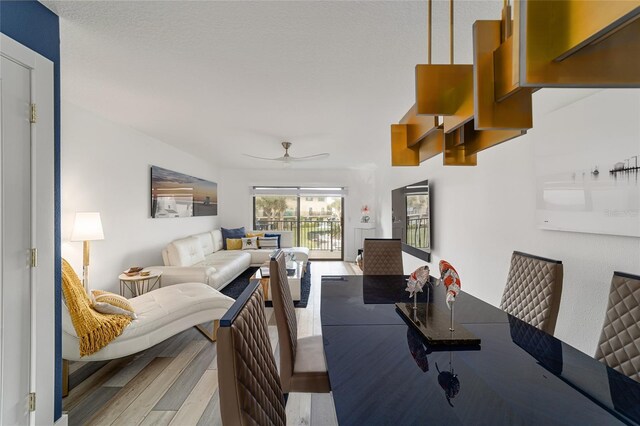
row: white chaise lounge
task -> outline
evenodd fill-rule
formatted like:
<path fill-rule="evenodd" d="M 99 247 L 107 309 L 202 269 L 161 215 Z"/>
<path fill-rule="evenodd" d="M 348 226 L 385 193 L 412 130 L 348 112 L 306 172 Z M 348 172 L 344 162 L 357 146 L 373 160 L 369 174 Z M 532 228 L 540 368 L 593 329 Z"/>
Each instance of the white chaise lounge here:
<path fill-rule="evenodd" d="M 129 300 L 137 315 L 137 319 L 132 321 L 118 337 L 103 348 L 92 355 L 81 357 L 79 350 L 79 340 L 77 336 L 68 311 L 63 302 L 62 323 L 63 377 L 63 396 L 68 393 L 68 361 L 99 361 L 115 359 L 131 355 L 151 347 L 182 331 L 195 326 L 211 341 L 215 341 L 218 321 L 235 301 L 205 284 L 195 283 L 183 283 L 154 290 Z M 200 324 L 215 322 L 211 332 Z"/>

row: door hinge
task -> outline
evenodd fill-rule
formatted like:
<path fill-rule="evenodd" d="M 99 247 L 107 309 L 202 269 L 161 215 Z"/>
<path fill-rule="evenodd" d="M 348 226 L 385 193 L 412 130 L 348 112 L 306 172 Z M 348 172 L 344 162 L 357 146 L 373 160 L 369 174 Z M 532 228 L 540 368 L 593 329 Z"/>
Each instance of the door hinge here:
<path fill-rule="evenodd" d="M 31 267 L 37 267 L 37 260 L 38 260 L 37 256 L 38 256 L 37 252 L 37 248 L 32 248 L 31 251 Z"/>
<path fill-rule="evenodd" d="M 37 121 L 37 109 L 36 104 L 30 104 L 30 123 L 36 123 Z"/>
<path fill-rule="evenodd" d="M 36 394 L 35 392 L 31 392 L 28 397 L 29 403 L 29 411 L 32 412 L 36 410 Z"/>

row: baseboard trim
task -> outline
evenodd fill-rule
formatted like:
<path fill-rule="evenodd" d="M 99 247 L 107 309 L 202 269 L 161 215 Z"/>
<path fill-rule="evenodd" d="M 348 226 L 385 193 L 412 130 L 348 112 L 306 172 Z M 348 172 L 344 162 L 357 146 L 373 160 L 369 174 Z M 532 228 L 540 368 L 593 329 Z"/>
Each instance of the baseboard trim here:
<path fill-rule="evenodd" d="M 54 426 L 68 426 L 68 414 L 64 413 L 63 413 L 61 417 L 54 423 Z"/>

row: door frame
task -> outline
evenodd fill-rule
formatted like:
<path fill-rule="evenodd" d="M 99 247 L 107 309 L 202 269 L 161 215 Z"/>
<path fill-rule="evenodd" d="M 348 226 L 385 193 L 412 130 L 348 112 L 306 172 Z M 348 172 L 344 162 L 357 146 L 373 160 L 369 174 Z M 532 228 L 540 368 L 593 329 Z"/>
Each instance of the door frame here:
<path fill-rule="evenodd" d="M 0 55 L 22 65 L 31 70 L 31 102 L 37 105 L 37 122 L 31 125 L 31 175 L 32 247 L 37 248 L 37 267 L 32 268 L 31 289 L 31 321 L 30 390 L 36 393 L 36 409 L 30 416 L 30 424 L 52 424 L 54 419 L 55 352 L 55 289 L 54 260 L 54 197 L 55 193 L 54 178 L 54 65 L 51 61 L 0 32 Z M 0 237 L 0 251 L 2 248 L 2 241 Z M 0 221 L 0 234 L 3 227 Z"/>

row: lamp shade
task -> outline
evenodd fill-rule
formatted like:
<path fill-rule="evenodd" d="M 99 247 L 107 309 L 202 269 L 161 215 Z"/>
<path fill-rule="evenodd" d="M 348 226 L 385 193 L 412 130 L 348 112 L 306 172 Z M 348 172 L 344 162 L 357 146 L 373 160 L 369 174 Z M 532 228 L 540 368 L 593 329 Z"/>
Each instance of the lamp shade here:
<path fill-rule="evenodd" d="M 82 241 L 103 240 L 104 238 L 103 229 L 99 212 L 76 212 L 74 224 L 71 236 L 71 241 Z"/>

